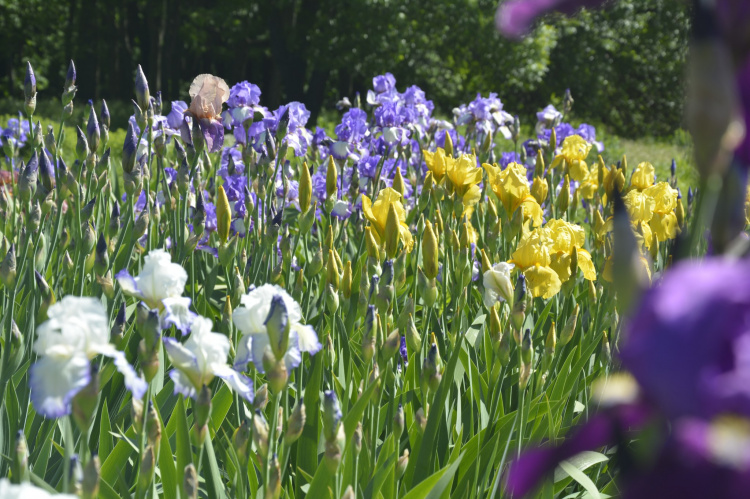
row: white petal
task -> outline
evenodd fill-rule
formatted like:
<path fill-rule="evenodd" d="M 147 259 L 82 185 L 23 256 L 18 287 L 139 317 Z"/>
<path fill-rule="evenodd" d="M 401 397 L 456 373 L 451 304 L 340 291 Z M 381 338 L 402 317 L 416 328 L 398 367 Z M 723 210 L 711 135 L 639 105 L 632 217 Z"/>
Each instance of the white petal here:
<path fill-rule="evenodd" d="M 315 331 L 310 325 L 294 324 L 291 328 L 291 334 L 296 334 L 297 346 L 300 351 L 309 353 L 313 355 L 322 349 L 322 345 L 319 340 Z"/>
<path fill-rule="evenodd" d="M 170 297 L 162 299 L 164 309 L 161 315 L 162 323 L 162 328 L 167 328 L 173 325 L 181 332 L 183 336 L 189 334 L 191 325 L 197 314 L 189 310 L 191 299 L 188 297 Z"/>
<path fill-rule="evenodd" d="M 169 372 L 170 379 L 171 378 L 175 385 L 175 389 L 174 392 L 181 394 L 187 397 L 195 398 L 197 394 L 196 388 L 192 384 L 191 380 L 183 373 L 176 369 L 174 369 Z"/>
<path fill-rule="evenodd" d="M 252 402 L 254 397 L 252 381 L 247 377 L 225 365 L 216 365 L 213 369 L 213 374 L 225 380 L 226 383 L 244 399 L 249 402 Z"/>
<path fill-rule="evenodd" d="M 70 357 L 54 357 L 48 356 L 40 357 L 30 370 L 31 398 L 36 411 L 46 417 L 53 418 L 61 417 L 70 413 L 70 402 L 75 395 L 89 383 L 90 379 L 89 359 L 81 353 Z"/>
<path fill-rule="evenodd" d="M 130 275 L 126 268 L 114 275 L 123 292 L 128 295 L 143 299 L 143 295 L 139 289 L 136 279 Z"/>
<path fill-rule="evenodd" d="M 195 355 L 190 350 L 173 338 L 165 337 L 163 340 L 164 347 L 170 360 L 175 367 L 181 370 L 189 370 L 197 372 L 198 370 L 198 361 Z"/>
<path fill-rule="evenodd" d="M 292 370 L 301 364 L 302 358 L 300 350 L 297 347 L 291 346 L 290 347 L 285 354 L 284 359 L 287 371 L 290 374 Z"/>
<path fill-rule="evenodd" d="M 239 339 L 234 364 L 234 369 L 241 371 L 245 371 L 248 363 L 252 360 L 251 345 L 253 335 L 247 335 L 243 336 Z"/>
<path fill-rule="evenodd" d="M 129 364 L 124 353 L 125 352 L 118 351 L 112 356 L 116 368 L 124 377 L 125 386 L 131 391 L 133 398 L 140 399 L 145 395 L 148 385 L 142 377 L 138 375 L 134 368 Z"/>

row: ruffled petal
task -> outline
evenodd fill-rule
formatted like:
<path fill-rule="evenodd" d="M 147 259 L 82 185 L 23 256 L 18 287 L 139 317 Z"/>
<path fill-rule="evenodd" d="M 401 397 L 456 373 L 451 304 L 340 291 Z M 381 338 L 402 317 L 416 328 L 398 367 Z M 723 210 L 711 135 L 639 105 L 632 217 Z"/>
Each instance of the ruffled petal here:
<path fill-rule="evenodd" d="M 291 329 L 290 335 L 295 339 L 298 349 L 302 352 L 307 352 L 313 355 L 322 349 L 322 346 L 315 331 L 311 325 L 294 324 Z"/>
<path fill-rule="evenodd" d="M 167 328 L 173 325 L 181 332 L 183 336 L 187 335 L 190 331 L 190 327 L 197 314 L 189 310 L 191 299 L 188 297 L 172 297 L 170 298 L 164 298 L 162 301 L 164 308 L 161 315 L 162 327 Z"/>
<path fill-rule="evenodd" d="M 81 353 L 70 357 L 62 357 L 48 356 L 40 357 L 36 363 L 30 367 L 30 375 L 31 399 L 37 412 L 48 418 L 58 418 L 71 413 L 70 403 L 73 397 L 90 382 L 90 375 L 89 362 L 85 354 Z"/>

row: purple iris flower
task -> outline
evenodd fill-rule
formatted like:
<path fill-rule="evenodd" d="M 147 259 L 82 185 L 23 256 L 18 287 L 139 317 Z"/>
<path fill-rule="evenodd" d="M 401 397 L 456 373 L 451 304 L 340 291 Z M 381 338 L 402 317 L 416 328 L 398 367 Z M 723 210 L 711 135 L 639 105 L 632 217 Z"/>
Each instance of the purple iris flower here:
<path fill-rule="evenodd" d="M 184 114 L 188 107 L 187 103 L 183 101 L 171 101 L 171 108 L 170 112 L 167 116 L 167 123 L 169 127 L 173 130 L 178 131 L 183 121 Z"/>
<path fill-rule="evenodd" d="M 637 380 L 640 396 L 607 406 L 558 447 L 548 447 L 529 451 L 511 465 L 507 478 L 508 491 L 519 497 L 531 491 L 541 477 L 550 473 L 559 462 L 583 451 L 607 445 L 627 446 L 627 434 L 649 422 L 665 436 L 664 443 L 657 446 L 653 461 L 637 463 L 638 467 L 622 474 L 621 493 L 626 498 L 685 497 L 740 497 L 750 484 L 750 432 L 747 428 L 750 420 L 750 267 L 750 261 L 707 258 L 700 262 L 681 262 L 669 269 L 659 283 L 644 294 L 633 317 L 629 320 L 620 355 L 623 365 Z"/>
<path fill-rule="evenodd" d="M 335 132 L 339 140 L 350 143 L 363 141 L 369 132 L 367 124 L 367 114 L 364 110 L 357 108 L 352 108 L 343 115 L 340 124 L 335 127 Z"/>
<path fill-rule="evenodd" d="M 687 416 L 708 418 L 724 412 L 734 412 L 750 417 L 750 260 L 741 260 L 734 262 L 717 258 L 708 258 L 700 263 L 680 263 L 669 269 L 659 286 L 646 292 L 637 314 L 630 323 L 627 343 L 621 348 L 622 363 L 636 378 L 649 398 L 655 402 L 666 415 L 673 418 Z"/>
<path fill-rule="evenodd" d="M 503 152 L 500 156 L 498 163 L 501 169 L 505 169 L 509 164 L 514 162 L 517 163 L 521 163 L 521 159 L 520 155 L 515 152 Z"/>
<path fill-rule="evenodd" d="M 390 73 L 385 73 L 387 74 L 377 76 L 373 78 L 373 89 L 378 93 L 385 93 L 395 89 L 396 81 L 395 77 Z"/>
<path fill-rule="evenodd" d="M 231 88 L 227 104 L 229 107 L 252 106 L 259 104 L 260 100 L 261 91 L 258 86 L 247 81 L 243 81 L 236 84 Z"/>

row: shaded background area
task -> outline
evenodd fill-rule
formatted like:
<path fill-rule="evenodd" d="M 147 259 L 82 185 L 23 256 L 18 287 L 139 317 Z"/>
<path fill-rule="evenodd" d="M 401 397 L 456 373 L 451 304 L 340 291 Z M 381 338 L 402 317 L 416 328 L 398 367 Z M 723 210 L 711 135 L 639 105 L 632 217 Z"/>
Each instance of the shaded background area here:
<path fill-rule="evenodd" d="M 26 60 L 31 60 L 38 78 L 40 113 L 45 113 L 45 98 L 57 117 L 67 61 L 74 58 L 78 71 L 78 101 L 107 98 L 116 128 L 130 116 L 135 66 L 142 64 L 153 92 L 162 89 L 164 101 L 186 99 L 189 82 L 199 73 L 209 72 L 223 77 L 229 84 L 248 79 L 262 88 L 261 104 L 273 109 L 290 100 L 303 101 L 312 113 L 312 123 L 341 97 L 367 92 L 373 76 L 388 71 L 395 75 L 399 91 L 415 83 L 435 102 L 437 114 L 448 116 L 452 108 L 471 99 L 478 93 L 497 92 L 509 113 L 527 115 L 551 102 L 559 102 L 566 87 L 574 93 L 576 115 L 607 126 L 613 133 L 632 137 L 669 135 L 681 126 L 683 90 L 682 84 L 689 27 L 688 3 L 675 0 L 622 0 L 604 11 L 584 11 L 573 18 L 549 17 L 526 39 L 518 44 L 504 39 L 494 29 L 495 0 L 219 0 L 211 7 L 198 0 L 4 0 L 0 5 L 0 113 L 13 113 L 23 96 L 22 86 Z"/>

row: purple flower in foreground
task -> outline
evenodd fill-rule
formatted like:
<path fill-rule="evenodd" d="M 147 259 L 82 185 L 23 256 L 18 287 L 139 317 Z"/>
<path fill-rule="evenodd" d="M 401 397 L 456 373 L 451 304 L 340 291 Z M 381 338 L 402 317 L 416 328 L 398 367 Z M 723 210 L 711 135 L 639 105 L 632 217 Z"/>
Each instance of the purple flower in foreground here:
<path fill-rule="evenodd" d="M 583 7 L 589 7 L 601 5 L 606 0 L 511 0 L 500 4 L 495 19 L 497 29 L 510 38 L 519 38 L 526 34 L 536 18 L 550 11 L 558 11 L 564 13 L 572 13 Z"/>
<path fill-rule="evenodd" d="M 660 285 L 646 292 L 637 314 L 630 323 L 627 343 L 622 347 L 621 356 L 624 365 L 636 378 L 649 398 L 669 417 L 693 416 L 698 417 L 711 417 L 723 412 L 732 411 L 750 417 L 750 260 L 733 261 L 711 258 L 699 263 L 679 263 L 667 272 Z"/>
<path fill-rule="evenodd" d="M 663 439 L 644 438 L 645 443 L 651 441 L 654 459 L 647 462 L 636 462 L 621 474 L 620 492 L 624 498 L 680 497 L 685 498 L 720 497 L 740 497 L 750 485 L 750 324 L 750 261 L 709 258 L 701 262 L 680 263 L 671 268 L 656 286 L 645 293 L 635 314 L 628 324 L 628 334 L 621 350 L 621 361 L 638 383 L 629 382 L 632 389 L 619 391 L 630 395 L 610 399 L 604 410 L 593 417 L 560 446 L 531 450 L 512 464 L 507 475 L 507 488 L 516 498 L 528 494 L 542 477 L 551 473 L 559 462 L 583 451 L 616 444 L 618 452 L 627 452 L 627 433 L 638 429 L 650 421 Z"/>

